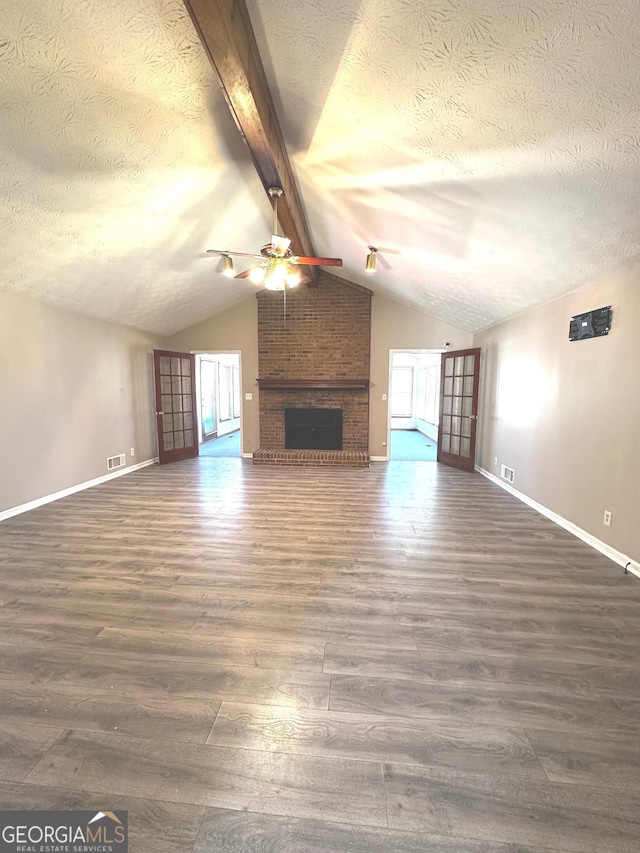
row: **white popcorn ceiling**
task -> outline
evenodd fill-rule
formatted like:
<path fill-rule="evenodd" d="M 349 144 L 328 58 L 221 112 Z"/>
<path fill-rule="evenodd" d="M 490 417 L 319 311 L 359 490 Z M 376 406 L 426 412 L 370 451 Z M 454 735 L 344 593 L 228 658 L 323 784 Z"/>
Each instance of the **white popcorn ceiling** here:
<path fill-rule="evenodd" d="M 280 0 L 247 0 L 317 253 L 344 258 L 343 275 L 473 332 L 576 288 L 595 275 L 628 263 L 640 254 L 640 6 L 636 0 Z M 0 287 L 128 325 L 168 335 L 252 293 L 253 285 L 217 275 L 218 260 L 202 255 L 208 247 L 256 251 L 271 234 L 269 206 L 181 0 L 0 0 Z M 368 243 L 379 246 L 378 271 L 373 278 L 363 272 Z"/>
<path fill-rule="evenodd" d="M 260 49 L 305 204 L 318 254 L 343 256 L 347 276 L 473 332 L 577 288 L 593 276 L 628 263 L 640 253 L 640 3 L 636 0 L 255 0 L 248 0 Z M 381 248 L 375 279 L 362 273 L 368 243 Z"/>
<path fill-rule="evenodd" d="M 251 287 L 216 274 L 220 259 L 203 254 L 208 247 L 252 252 L 268 241 L 272 225 L 270 205 L 181 0 L 0 0 L 0 281 L 0 287 L 101 318 L 163 334 L 171 334 L 247 296 Z"/>

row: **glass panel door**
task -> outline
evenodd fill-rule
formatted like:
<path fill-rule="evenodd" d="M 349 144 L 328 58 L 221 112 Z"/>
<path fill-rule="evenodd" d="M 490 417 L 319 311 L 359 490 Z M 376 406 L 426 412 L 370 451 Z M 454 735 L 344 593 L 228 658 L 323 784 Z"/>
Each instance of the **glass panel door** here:
<path fill-rule="evenodd" d="M 442 354 L 442 382 L 440 400 L 440 426 L 438 448 L 438 462 L 468 471 L 474 471 L 477 418 L 480 348 Z"/>
<path fill-rule="evenodd" d="M 156 402 L 156 412 L 159 458 L 160 464 L 198 456 L 198 445 L 196 431 L 195 356 L 185 353 L 154 350 L 154 363 Z"/>

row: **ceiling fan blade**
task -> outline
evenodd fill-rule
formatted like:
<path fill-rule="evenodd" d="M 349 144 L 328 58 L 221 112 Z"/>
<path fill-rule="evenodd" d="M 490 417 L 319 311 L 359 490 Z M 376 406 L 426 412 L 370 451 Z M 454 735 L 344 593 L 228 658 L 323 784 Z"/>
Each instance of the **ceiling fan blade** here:
<path fill-rule="evenodd" d="M 241 279 L 248 278 L 255 267 L 256 266 L 253 266 L 248 269 L 234 276 L 234 279 Z"/>
<path fill-rule="evenodd" d="M 335 266 L 342 266 L 343 262 L 341 258 L 328 258 L 316 257 L 296 256 L 290 259 L 294 263 L 306 265 Z"/>
<path fill-rule="evenodd" d="M 225 255 L 237 257 L 244 257 L 255 258 L 260 256 L 254 254 L 237 252 L 224 250 L 215 250 L 209 249 L 206 250 L 207 254 L 213 254 L 222 256 Z"/>

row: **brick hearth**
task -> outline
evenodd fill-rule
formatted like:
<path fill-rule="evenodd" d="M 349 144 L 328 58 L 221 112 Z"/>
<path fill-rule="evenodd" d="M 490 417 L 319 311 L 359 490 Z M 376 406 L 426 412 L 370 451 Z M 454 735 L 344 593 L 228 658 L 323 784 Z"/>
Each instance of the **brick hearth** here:
<path fill-rule="evenodd" d="M 309 467 L 369 467 L 369 454 L 357 451 L 290 450 L 261 450 L 253 453 L 253 464 Z"/>

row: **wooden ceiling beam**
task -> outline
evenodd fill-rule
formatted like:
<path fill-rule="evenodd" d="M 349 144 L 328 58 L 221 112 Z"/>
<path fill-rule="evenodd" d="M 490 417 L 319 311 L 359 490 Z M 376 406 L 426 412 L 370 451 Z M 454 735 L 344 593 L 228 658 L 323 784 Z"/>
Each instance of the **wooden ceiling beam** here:
<path fill-rule="evenodd" d="M 250 19 L 244 0 L 183 0 L 211 64 L 220 81 L 229 108 L 237 126 L 247 145 L 265 191 L 272 187 L 280 187 L 284 192 L 278 203 L 278 218 L 284 235 L 292 240 L 292 253 L 303 256 L 313 256 L 314 252 L 307 224 L 262 64 Z"/>

